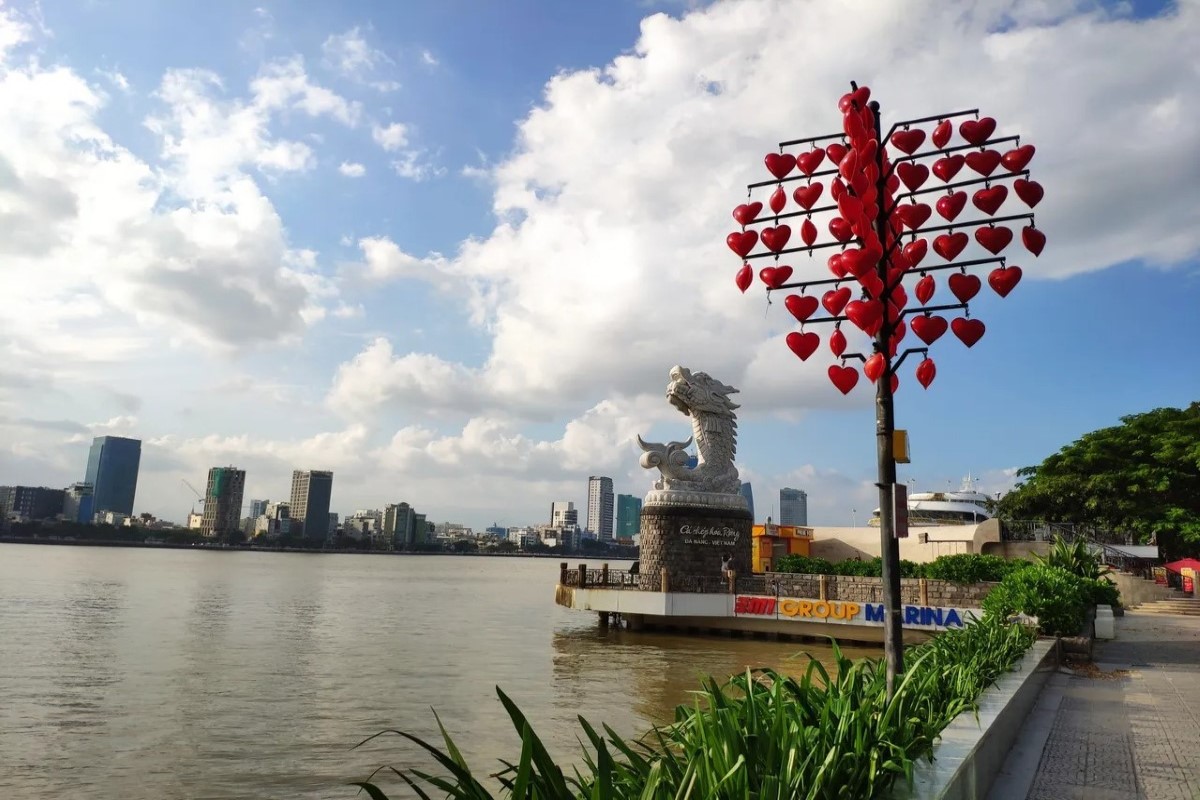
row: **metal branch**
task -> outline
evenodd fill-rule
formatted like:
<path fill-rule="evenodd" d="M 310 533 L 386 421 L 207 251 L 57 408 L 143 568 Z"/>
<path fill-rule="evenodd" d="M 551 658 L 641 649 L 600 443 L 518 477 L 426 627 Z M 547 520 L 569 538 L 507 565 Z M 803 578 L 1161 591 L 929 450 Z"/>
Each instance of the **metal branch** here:
<path fill-rule="evenodd" d="M 837 204 L 818 207 L 809 210 L 785 213 L 767 217 L 759 217 L 747 223 L 745 227 L 770 221 L 777 221 L 785 219 L 838 210 Z"/>
<path fill-rule="evenodd" d="M 857 359 L 864 362 L 868 359 L 865 355 L 855 352 L 857 353 L 844 353 L 839 357 L 844 361 L 848 359 Z"/>
<path fill-rule="evenodd" d="M 910 155 L 901 156 L 891 160 L 891 170 L 888 174 L 895 171 L 896 164 L 907 161 L 913 161 L 963 150 L 984 149 L 990 145 L 1008 142 L 1019 142 L 1020 136 L 1012 136 L 1000 137 L 987 140 L 979 144 L 965 144 L 934 150 L 930 150 Z"/>
<path fill-rule="evenodd" d="M 922 188 L 897 195 L 895 205 L 889 212 L 899 205 L 902 198 L 909 198 L 919 195 L 951 190 L 963 187 L 1004 180 L 1017 177 L 1025 177 L 1030 175 L 1030 170 L 1026 169 L 1017 172 L 1013 172 L 945 184 L 939 187 Z"/>
<path fill-rule="evenodd" d="M 838 132 L 836 133 L 823 135 L 785 141 L 779 142 L 779 147 L 782 148 L 802 144 L 815 143 L 813 142 L 835 139 L 840 139 L 844 140 L 845 136 L 844 132 Z"/>
<path fill-rule="evenodd" d="M 784 249 L 777 253 L 770 251 L 744 256 L 746 260 L 806 252 L 831 247 L 844 247 L 853 244 L 862 244 L 860 239 L 854 238 L 845 243 L 836 241 L 811 245 L 803 247 Z"/>
<path fill-rule="evenodd" d="M 890 140 L 891 135 L 901 126 L 908 126 L 933 121 L 940 122 L 944 120 L 963 116 L 978 115 L 980 109 L 976 108 L 946 114 L 899 121 L 893 124 L 887 135 L 882 141 Z"/>
<path fill-rule="evenodd" d="M 895 362 L 892 364 L 891 369 L 893 373 L 898 370 L 909 355 L 915 353 L 921 353 L 928 357 L 928 347 L 924 347 L 922 348 L 909 348 L 899 355 Z"/>
<path fill-rule="evenodd" d="M 928 312 L 948 310 L 968 309 L 968 304 L 964 303 L 947 304 L 932 306 L 927 306 L 915 308 L 908 308 L 904 309 L 900 312 L 902 316 L 921 314 Z"/>
<path fill-rule="evenodd" d="M 852 283 L 858 279 L 848 275 L 846 277 L 808 281 L 802 281 L 782 284 L 776 289 L 768 288 L 768 292 L 796 288 L 805 289 L 810 287 L 834 284 Z"/>
<path fill-rule="evenodd" d="M 811 175 L 807 175 L 802 172 L 798 175 L 753 183 L 747 185 L 748 190 L 785 183 L 800 181 L 837 174 L 839 170 L 836 166 L 830 169 L 814 171 Z"/>
<path fill-rule="evenodd" d="M 903 231 L 897 235 L 897 242 L 901 236 L 912 234 L 917 235 L 934 232 L 990 225 L 996 223 L 1026 219 L 1033 220 L 1035 216 L 1033 212 L 1022 214 L 968 221 L 956 222 L 944 225 L 920 228 L 909 231 Z"/>

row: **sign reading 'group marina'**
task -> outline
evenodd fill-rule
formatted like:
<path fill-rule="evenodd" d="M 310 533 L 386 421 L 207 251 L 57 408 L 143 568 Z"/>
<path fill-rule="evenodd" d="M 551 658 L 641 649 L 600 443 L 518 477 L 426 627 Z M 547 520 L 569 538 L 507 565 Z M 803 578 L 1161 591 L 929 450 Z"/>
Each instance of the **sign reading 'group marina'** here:
<path fill-rule="evenodd" d="M 882 603 L 859 603 L 847 601 L 832 601 L 766 596 L 737 595 L 734 610 L 736 616 L 765 617 L 814 622 L 862 625 L 882 625 L 884 620 L 884 607 Z M 979 609 L 947 608 L 905 604 L 902 608 L 903 626 L 907 628 L 930 630 L 943 630 L 962 627 L 971 617 L 983 615 Z"/>

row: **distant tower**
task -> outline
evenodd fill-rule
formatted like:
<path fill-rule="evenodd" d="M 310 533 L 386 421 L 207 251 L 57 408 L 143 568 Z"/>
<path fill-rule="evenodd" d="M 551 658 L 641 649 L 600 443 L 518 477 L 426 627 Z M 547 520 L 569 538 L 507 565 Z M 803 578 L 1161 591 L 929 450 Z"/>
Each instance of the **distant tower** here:
<path fill-rule="evenodd" d="M 240 518 L 246 471 L 232 467 L 214 467 L 209 470 L 200 532 L 206 536 L 217 536 L 240 529 Z"/>
<path fill-rule="evenodd" d="M 808 522 L 807 511 L 807 495 L 805 491 L 791 488 L 782 488 L 779 493 L 780 513 L 779 524 L 785 526 L 807 526 Z"/>
<path fill-rule="evenodd" d="M 595 534 L 600 541 L 611 541 L 613 536 L 614 492 L 611 478 L 598 476 L 589 476 L 588 493 L 587 528 Z"/>
<path fill-rule="evenodd" d="M 616 503 L 616 538 L 630 539 L 636 536 L 640 531 L 640 514 L 642 506 L 642 500 L 635 496 L 622 494 L 617 496 Z"/>
<path fill-rule="evenodd" d="M 104 436 L 95 438 L 90 450 L 85 481 L 93 486 L 93 508 L 94 512 L 115 511 L 132 517 L 140 462 L 141 441 L 122 437 Z"/>
<path fill-rule="evenodd" d="M 302 526 L 302 535 L 312 541 L 324 541 L 330 533 L 330 522 L 329 509 L 331 496 L 333 475 L 332 471 L 308 471 L 294 470 L 291 489 L 290 514 L 293 526 L 298 524 Z"/>
<path fill-rule="evenodd" d="M 754 518 L 754 503 L 751 482 L 742 482 L 740 488 L 740 493 L 746 500 L 752 521 Z"/>
<path fill-rule="evenodd" d="M 573 529 L 578 526 L 578 512 L 575 508 L 573 502 L 567 501 L 556 501 L 552 503 L 550 525 L 557 528 L 568 528 Z"/>

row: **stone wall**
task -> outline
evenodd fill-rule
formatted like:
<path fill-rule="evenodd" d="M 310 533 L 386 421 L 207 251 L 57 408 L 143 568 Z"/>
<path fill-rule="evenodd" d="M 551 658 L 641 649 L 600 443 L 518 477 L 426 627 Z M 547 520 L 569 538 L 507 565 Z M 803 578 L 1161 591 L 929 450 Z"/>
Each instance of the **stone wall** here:
<path fill-rule="evenodd" d="M 666 568 L 673 581 L 689 578 L 716 582 L 722 580 L 721 563 L 726 554 L 732 557 L 732 569 L 739 574 L 751 574 L 751 517 L 748 511 L 720 510 L 682 506 L 648 505 L 642 509 L 639 562 L 641 590 L 660 591 L 661 569 Z"/>
<path fill-rule="evenodd" d="M 738 580 L 738 590 L 742 593 L 776 593 L 780 596 L 848 601 L 863 603 L 879 603 L 883 601 L 882 579 L 870 577 L 773 573 L 756 580 Z M 939 607 L 980 608 L 983 599 L 998 583 L 958 584 L 947 581 L 920 579 L 901 579 L 901 603 Z"/>

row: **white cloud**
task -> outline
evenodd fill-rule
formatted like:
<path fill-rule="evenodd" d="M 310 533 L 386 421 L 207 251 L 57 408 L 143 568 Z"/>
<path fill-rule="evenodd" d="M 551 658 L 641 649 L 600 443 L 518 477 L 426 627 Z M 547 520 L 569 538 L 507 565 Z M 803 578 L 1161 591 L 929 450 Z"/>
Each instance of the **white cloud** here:
<path fill-rule="evenodd" d="M 366 172 L 366 168 L 363 164 L 355 162 L 342 162 L 339 166 L 338 170 L 340 174 L 346 177 L 358 178 L 364 176 Z"/>
<path fill-rule="evenodd" d="M 428 160 L 426 154 L 423 150 L 407 150 L 397 159 L 391 160 L 390 165 L 395 173 L 399 176 L 416 182 L 420 182 L 433 177 L 439 177 L 445 174 L 445 169 L 436 165 Z"/>
<path fill-rule="evenodd" d="M 98 70 L 99 74 L 111 83 L 118 89 L 124 93 L 129 94 L 132 90 L 131 86 L 125 75 L 118 70 Z"/>
<path fill-rule="evenodd" d="M 395 122 L 386 126 L 374 125 L 372 131 L 373 140 L 386 151 L 393 152 L 400 150 L 408 144 L 408 128 L 404 123 Z"/>
<path fill-rule="evenodd" d="M 266 110 L 282 110 L 293 108 L 301 110 L 313 117 L 327 115 L 350 127 L 355 127 L 361 114 L 361 103 L 348 101 L 329 89 L 313 84 L 307 76 L 302 59 L 297 56 L 288 59 L 269 63 L 250 84 L 257 106 Z"/>
<path fill-rule="evenodd" d="M 390 58 L 382 51 L 370 46 L 359 27 L 355 26 L 344 33 L 329 36 L 322 45 L 325 65 L 347 77 L 361 78 L 381 65 L 392 63 Z"/>
<path fill-rule="evenodd" d="M 420 55 L 421 60 L 424 65 L 428 67 L 434 67 L 439 66 L 440 62 L 429 49 L 422 49 Z"/>
<path fill-rule="evenodd" d="M 7 58 L 9 51 L 29 41 L 31 33 L 30 26 L 19 17 L 13 9 L 0 7 L 0 59 Z"/>

